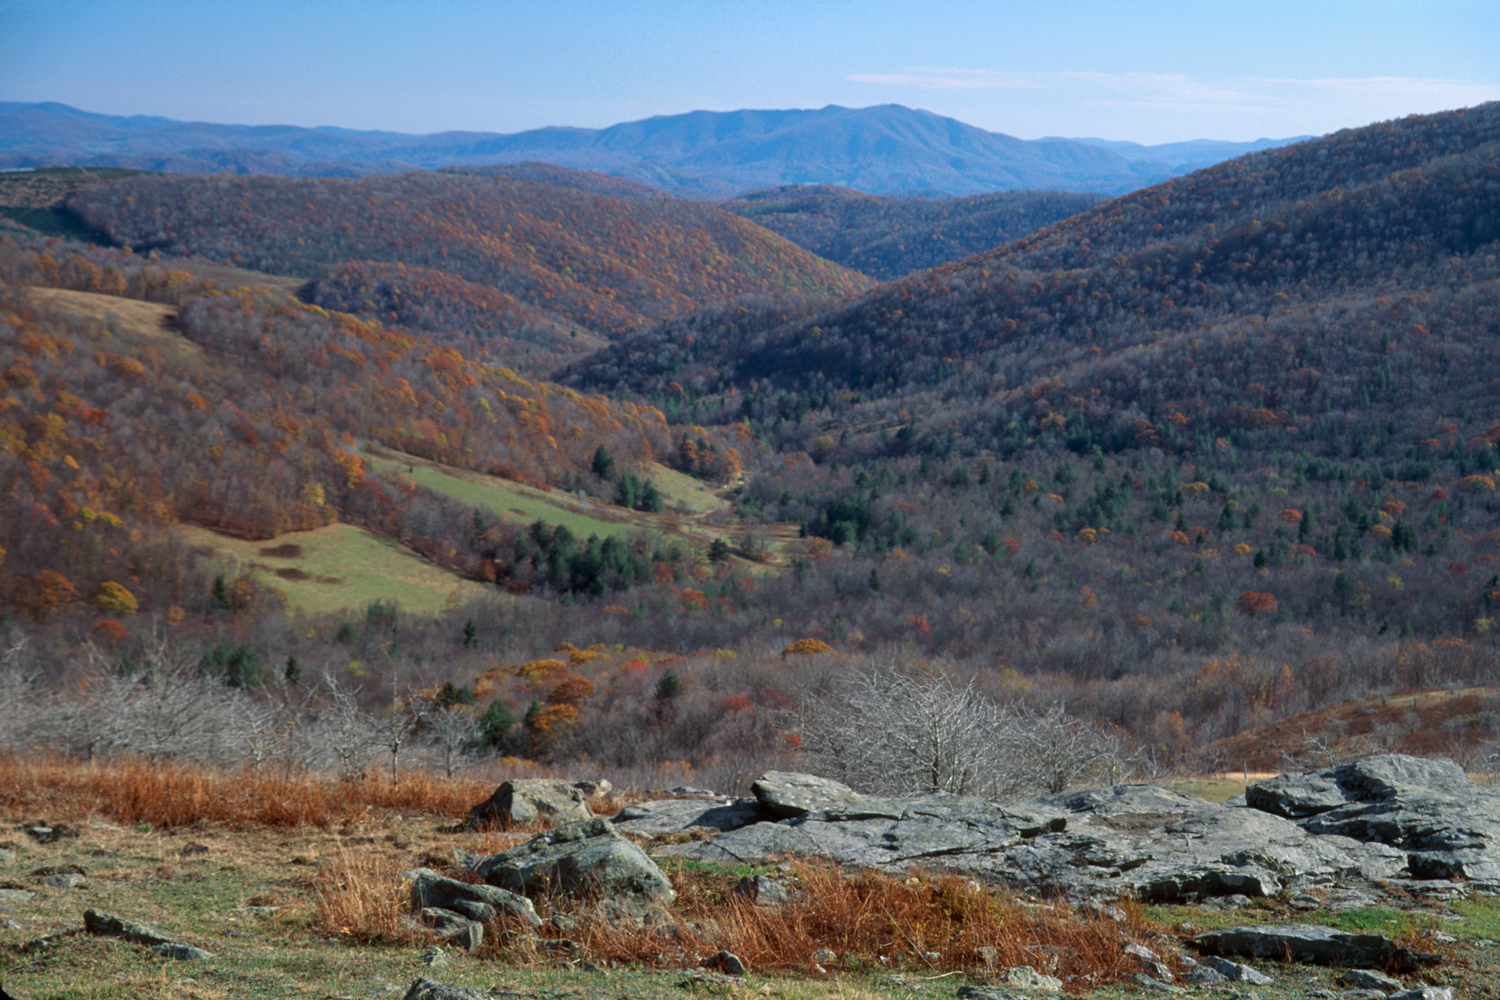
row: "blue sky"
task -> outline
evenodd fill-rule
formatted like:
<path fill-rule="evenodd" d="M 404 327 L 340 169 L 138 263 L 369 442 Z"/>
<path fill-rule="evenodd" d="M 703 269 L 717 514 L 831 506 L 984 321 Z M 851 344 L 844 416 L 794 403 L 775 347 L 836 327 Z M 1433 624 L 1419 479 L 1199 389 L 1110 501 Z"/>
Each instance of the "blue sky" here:
<path fill-rule="evenodd" d="M 1090 136 L 1154 143 L 1200 138 L 1241 140 L 1328 132 L 1406 114 L 1444 110 L 1500 98 L 1500 0 L 1299 0 L 1156 2 L 1152 0 L 927 0 L 537 0 L 427 0 L 0 0 L 0 101 L 59 101 L 92 111 L 250 124 L 324 125 L 423 133 L 457 129 L 508 133 L 552 124 L 591 127 L 685 111 L 904 104 L 1019 137 Z"/>

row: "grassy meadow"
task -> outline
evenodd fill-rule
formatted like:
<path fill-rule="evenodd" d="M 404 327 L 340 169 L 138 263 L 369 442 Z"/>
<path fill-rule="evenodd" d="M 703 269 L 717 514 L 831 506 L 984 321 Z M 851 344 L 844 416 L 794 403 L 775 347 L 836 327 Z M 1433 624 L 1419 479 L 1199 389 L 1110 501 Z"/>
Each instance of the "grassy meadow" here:
<path fill-rule="evenodd" d="M 230 563 L 247 567 L 266 584 L 282 592 L 289 607 L 314 614 L 363 609 L 375 601 L 397 602 L 404 611 L 420 614 L 436 614 L 482 595 L 502 599 L 495 588 L 458 576 L 435 565 L 393 541 L 352 525 L 336 524 L 312 531 L 290 533 L 269 541 L 248 541 L 224 536 L 192 525 L 179 528 L 190 544 L 206 546 Z"/>

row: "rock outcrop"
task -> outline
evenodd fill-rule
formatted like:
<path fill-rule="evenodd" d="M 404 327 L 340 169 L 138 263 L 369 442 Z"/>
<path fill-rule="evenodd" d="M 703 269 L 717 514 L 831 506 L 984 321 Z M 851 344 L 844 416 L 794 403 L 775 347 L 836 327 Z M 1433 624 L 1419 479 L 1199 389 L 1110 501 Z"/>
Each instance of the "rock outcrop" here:
<path fill-rule="evenodd" d="M 1194 902 L 1219 899 L 1231 906 L 1255 897 L 1291 893 L 1338 908 L 1369 904 L 1389 879 L 1415 895 L 1454 896 L 1473 890 L 1500 893 L 1500 792 L 1477 787 L 1450 761 L 1385 755 L 1311 775 L 1287 775 L 1253 786 L 1242 801 L 1216 804 L 1146 785 L 1120 785 L 1004 803 L 947 795 L 894 799 L 863 795 L 836 781 L 773 771 L 753 784 L 755 797 L 724 806 L 647 803 L 632 807 L 615 818 L 621 829 L 648 834 L 697 829 L 713 836 L 658 848 L 656 854 L 730 863 L 757 863 L 780 856 L 818 856 L 837 863 L 900 870 L 912 865 L 955 870 L 1034 891 L 1063 891 L 1076 900 L 1132 894 L 1144 900 Z"/>

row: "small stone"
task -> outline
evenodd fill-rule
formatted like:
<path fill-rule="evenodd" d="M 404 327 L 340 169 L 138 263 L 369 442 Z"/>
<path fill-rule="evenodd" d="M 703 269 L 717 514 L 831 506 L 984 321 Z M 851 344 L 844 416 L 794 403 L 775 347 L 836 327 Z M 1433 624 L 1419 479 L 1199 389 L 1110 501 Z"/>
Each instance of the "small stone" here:
<path fill-rule="evenodd" d="M 1200 967 L 1184 973 L 1182 978 L 1189 983 L 1196 985 L 1210 985 L 1228 982 L 1228 978 L 1214 969 L 1206 967 Z"/>
<path fill-rule="evenodd" d="M 0 929 L 9 930 L 20 930 L 24 929 L 23 925 L 9 918 L 0 920 Z"/>
<path fill-rule="evenodd" d="M 555 929 L 565 933 L 570 933 L 578 930 L 578 919 L 573 915 L 559 912 L 555 912 L 549 918 L 550 922 Z"/>
<path fill-rule="evenodd" d="M 447 957 L 446 952 L 440 947 L 435 945 L 430 947 L 424 952 L 421 960 L 424 965 L 430 967 L 438 967 L 445 964 Z"/>
<path fill-rule="evenodd" d="M 1017 989 L 1053 993 L 1061 992 L 1063 984 L 1060 979 L 1040 973 L 1030 966 L 1022 966 L 1009 969 L 1000 975 L 1000 981 L 1006 985 Z"/>
<path fill-rule="evenodd" d="M 821 948 L 812 953 L 811 959 L 816 963 L 823 964 L 831 964 L 837 960 L 837 955 L 833 950 L 826 948 Z"/>
<path fill-rule="evenodd" d="M 1141 972 L 1136 972 L 1131 978 L 1131 982 L 1135 985 L 1151 992 L 1167 994 L 1183 994 L 1187 992 L 1182 988 L 1165 983 Z"/>
<path fill-rule="evenodd" d="M 1290 900 L 1289 905 L 1294 909 L 1306 911 L 1314 911 L 1320 909 L 1322 905 L 1322 901 L 1313 896 L 1306 894 L 1298 894 Z"/>
<path fill-rule="evenodd" d="M 486 923 L 496 918 L 496 910 L 488 904 L 477 900 L 461 899 L 456 899 L 446 904 L 447 908 L 463 915 L 476 922 Z"/>
<path fill-rule="evenodd" d="M 60 873 L 45 877 L 41 882 L 42 885 L 53 888 L 74 889 L 86 885 L 87 881 L 85 876 L 75 873 Z"/>
<path fill-rule="evenodd" d="M 1341 1000 L 1386 1000 L 1386 991 L 1375 988 L 1360 988 L 1342 991 L 1337 995 Z"/>
<path fill-rule="evenodd" d="M 1446 987 L 1426 986 L 1420 988 L 1392 994 L 1387 1000 L 1453 1000 L 1452 988 Z"/>
<path fill-rule="evenodd" d="M 150 950 L 160 956 L 180 961 L 201 961 L 215 958 L 214 954 L 185 944 L 177 943 L 155 945 Z"/>
<path fill-rule="evenodd" d="M 401 1000 L 489 1000 L 489 995 L 479 991 L 459 986 L 439 983 L 424 977 L 413 982 Z"/>
<path fill-rule="evenodd" d="M 1251 967 L 1219 956 L 1203 956 L 1202 964 L 1212 969 L 1231 981 L 1249 983 L 1255 985 L 1272 985 L 1275 980 Z"/>
<path fill-rule="evenodd" d="M 1079 910 L 1094 916 L 1119 922 L 1123 922 L 1127 919 L 1127 915 L 1123 909 L 1109 904 L 1105 904 L 1094 901 L 1087 901 L 1079 906 Z"/>
<path fill-rule="evenodd" d="M 467 952 L 472 953 L 478 950 L 483 941 L 484 927 L 482 923 L 472 921 L 451 939 Z"/>
<path fill-rule="evenodd" d="M 1378 971 L 1367 969 L 1351 969 L 1341 972 L 1337 977 L 1338 982 L 1351 988 L 1371 988 L 1386 991 L 1398 991 L 1402 989 L 1402 984 L 1396 979 Z"/>
<path fill-rule="evenodd" d="M 729 975 L 743 975 L 747 972 L 745 964 L 739 957 L 727 950 L 720 950 L 715 957 L 715 965 Z"/>
<path fill-rule="evenodd" d="M 441 938 L 459 934 L 467 924 L 472 923 L 469 919 L 446 908 L 434 907 L 424 907 L 419 912 L 422 922 L 431 927 Z"/>
<path fill-rule="evenodd" d="M 1031 1000 L 1030 996 L 1010 989 L 969 985 L 960 985 L 957 990 L 957 996 L 963 1000 Z"/>

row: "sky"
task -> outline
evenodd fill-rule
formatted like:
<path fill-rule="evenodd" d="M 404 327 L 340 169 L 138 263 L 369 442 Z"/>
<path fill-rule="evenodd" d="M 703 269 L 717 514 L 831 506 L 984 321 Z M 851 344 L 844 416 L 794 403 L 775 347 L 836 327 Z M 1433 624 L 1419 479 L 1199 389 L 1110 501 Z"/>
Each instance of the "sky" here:
<path fill-rule="evenodd" d="M 690 111 L 905 104 L 1018 137 L 1095 137 L 1152 144 L 1203 138 L 1240 141 L 1324 133 L 1408 114 L 1449 110 L 1500 98 L 1500 0 L 1110 0 L 424 0 L 0 0 L 0 101 L 58 101 L 87 111 L 239 124 L 284 124 L 422 133 L 459 130 L 508 133 L 552 125 L 592 127 Z"/>

